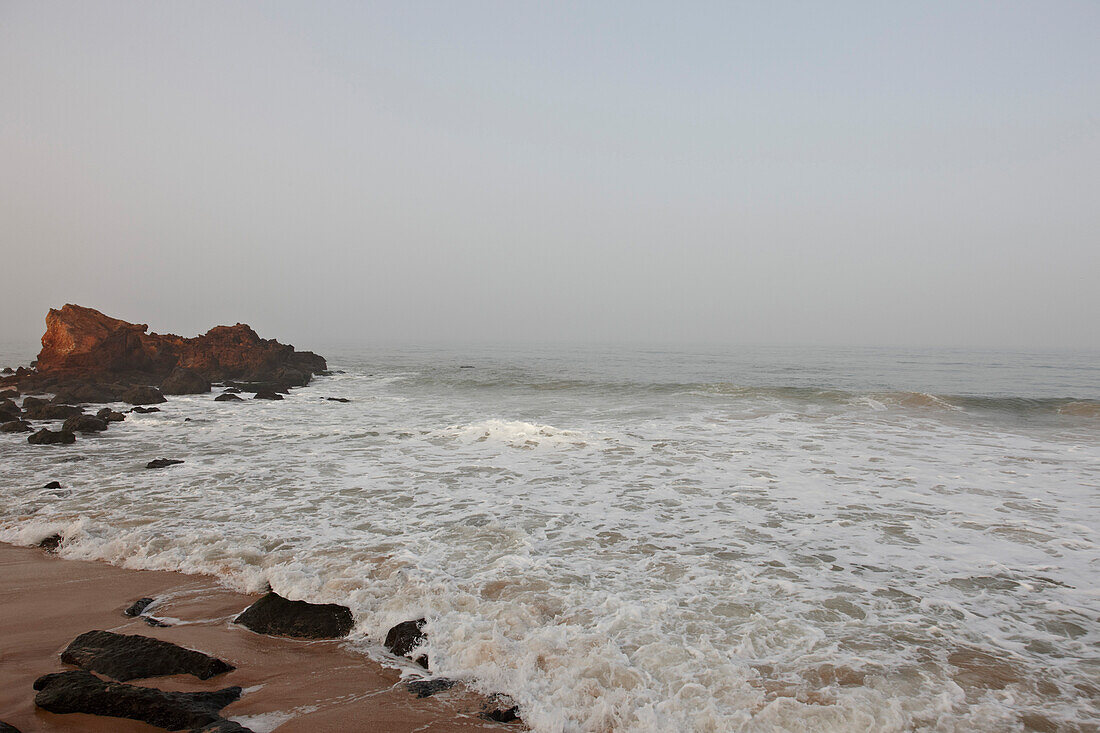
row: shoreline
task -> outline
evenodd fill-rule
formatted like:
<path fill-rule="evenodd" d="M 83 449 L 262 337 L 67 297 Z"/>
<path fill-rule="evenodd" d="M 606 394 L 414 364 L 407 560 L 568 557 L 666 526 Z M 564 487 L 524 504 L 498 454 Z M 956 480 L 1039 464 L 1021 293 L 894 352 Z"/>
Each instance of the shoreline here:
<path fill-rule="evenodd" d="M 100 562 L 57 558 L 39 548 L 0 544 L 0 713 L 0 719 L 26 733 L 88 731 L 123 733 L 148 733 L 162 729 L 128 719 L 77 714 L 51 714 L 35 707 L 32 683 L 41 675 L 73 668 L 60 662 L 60 651 L 79 634 L 95 629 L 153 637 L 210 654 L 233 664 L 237 669 L 204 681 L 185 675 L 134 680 L 131 684 L 177 691 L 205 691 L 237 684 L 246 690 L 240 699 L 226 707 L 222 714 L 260 733 L 323 733 L 327 731 L 427 731 L 443 733 L 489 730 L 524 730 L 523 725 L 493 723 L 477 715 L 490 707 L 487 699 L 459 685 L 421 700 L 407 690 L 399 673 L 349 648 L 343 640 L 305 641 L 258 634 L 229 622 L 259 597 L 227 590 L 214 577 L 159 570 L 130 570 Z M 157 599 L 149 614 L 172 624 L 167 627 L 152 627 L 141 617 L 126 617 L 122 611 L 143 596 Z"/>

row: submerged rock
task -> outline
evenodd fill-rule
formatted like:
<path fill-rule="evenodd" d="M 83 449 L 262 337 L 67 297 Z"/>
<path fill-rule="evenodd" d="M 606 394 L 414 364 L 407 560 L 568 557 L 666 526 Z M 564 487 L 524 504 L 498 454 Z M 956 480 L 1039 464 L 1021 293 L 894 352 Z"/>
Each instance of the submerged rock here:
<path fill-rule="evenodd" d="M 273 592 L 268 592 L 239 615 L 234 621 L 258 633 L 312 639 L 339 638 L 349 635 L 355 620 L 347 607 L 336 604 L 314 604 L 303 601 L 288 600 Z"/>
<path fill-rule="evenodd" d="M 31 424 L 22 420 L 14 420 L 0 424 L 0 432 L 12 433 L 19 432 L 29 432 L 33 430 Z"/>
<path fill-rule="evenodd" d="M 211 383 L 200 374 L 194 370 L 181 367 L 176 367 L 161 383 L 160 388 L 162 393 L 172 395 L 196 394 L 205 393 L 211 391 Z"/>
<path fill-rule="evenodd" d="M 52 534 L 39 542 L 37 546 L 41 549 L 54 554 L 61 545 L 64 540 L 60 534 Z"/>
<path fill-rule="evenodd" d="M 239 382 L 231 381 L 225 383 L 228 388 L 243 392 L 257 393 L 264 391 L 276 392 L 284 394 L 289 393 L 289 388 L 284 383 L 269 381 L 245 382 Z"/>
<path fill-rule="evenodd" d="M 158 458 L 151 461 L 146 464 L 145 468 L 152 469 L 161 468 L 183 463 L 183 460 Z"/>
<path fill-rule="evenodd" d="M 143 597 L 136 601 L 123 612 L 125 616 L 134 617 L 142 615 L 148 606 L 152 604 L 155 599 L 148 597 Z"/>
<path fill-rule="evenodd" d="M 62 430 L 72 432 L 82 432 L 86 433 L 104 431 L 109 427 L 107 421 L 101 418 L 83 414 L 73 416 L 65 420 L 62 426 Z"/>
<path fill-rule="evenodd" d="M 109 408 L 101 408 L 96 414 L 95 416 L 108 422 L 119 422 L 125 420 L 125 415 Z"/>
<path fill-rule="evenodd" d="M 122 682 L 134 679 L 182 674 L 189 674 L 203 680 L 233 670 L 234 666 L 214 657 L 161 640 L 138 635 L 124 635 L 98 629 L 81 634 L 61 653 L 62 662 L 107 675 Z"/>
<path fill-rule="evenodd" d="M 351 401 L 348 398 L 326 397 L 325 400 L 330 401 L 342 403 L 347 403 Z"/>
<path fill-rule="evenodd" d="M 75 436 L 72 432 L 66 431 L 52 431 L 44 428 L 28 437 L 28 443 L 35 445 L 60 445 L 71 444 L 75 442 Z"/>
<path fill-rule="evenodd" d="M 422 631 L 423 626 L 426 625 L 426 619 L 422 618 L 412 621 L 407 621 L 396 625 L 390 629 L 384 642 L 384 647 L 396 656 L 408 656 L 414 650 L 421 645 L 426 638 Z M 426 655 L 419 655 L 414 661 L 424 668 L 428 668 L 428 659 Z"/>
<path fill-rule="evenodd" d="M 164 403 L 166 399 L 160 391 L 156 387 L 148 386 L 133 386 L 121 395 L 121 400 L 132 405 L 146 405 Z"/>
<path fill-rule="evenodd" d="M 221 394 L 214 398 L 214 401 L 243 401 L 236 393 L 231 393 L 227 392 Z"/>
<path fill-rule="evenodd" d="M 282 395 L 277 392 L 266 390 L 261 390 L 254 395 L 254 399 L 277 400 L 281 400 L 283 399 Z"/>
<path fill-rule="evenodd" d="M 160 408 L 154 407 L 143 407 L 139 406 L 131 409 L 130 412 L 141 414 L 145 414 L 159 412 L 161 411 Z"/>
<path fill-rule="evenodd" d="M 102 680 L 87 671 L 70 671 L 41 676 L 34 683 L 34 689 L 39 691 L 35 698 L 35 704 L 46 711 L 59 714 L 80 713 L 125 718 L 142 721 L 154 726 L 171 730 L 202 728 L 221 719 L 220 710 L 240 698 L 242 688 L 234 686 L 211 692 L 167 692 L 155 689 Z"/>
<path fill-rule="evenodd" d="M 487 720 L 504 723 L 516 722 L 520 720 L 517 707 L 513 706 L 509 708 L 498 708 L 481 714 Z"/>

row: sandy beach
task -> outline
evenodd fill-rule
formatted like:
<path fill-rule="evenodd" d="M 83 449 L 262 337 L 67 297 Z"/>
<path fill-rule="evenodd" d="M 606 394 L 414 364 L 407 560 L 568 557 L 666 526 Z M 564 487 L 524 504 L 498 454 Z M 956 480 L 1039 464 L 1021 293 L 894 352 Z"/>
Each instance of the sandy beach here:
<path fill-rule="evenodd" d="M 133 571 L 95 562 L 64 560 L 38 549 L 0 545 L 0 712 L 0 719 L 24 731 L 111 731 L 115 733 L 144 733 L 160 729 L 135 721 L 78 714 L 56 715 L 35 708 L 32 684 L 40 675 L 72 669 L 60 661 L 60 651 L 79 634 L 95 629 L 150 636 L 211 654 L 235 665 L 237 669 L 205 681 L 184 675 L 132 681 L 136 684 L 168 690 L 202 691 L 238 685 L 246 690 L 240 700 L 227 707 L 222 713 L 257 731 L 322 733 L 328 731 L 427 731 L 518 730 L 521 726 L 497 724 L 477 717 L 488 702 L 459 687 L 419 700 L 405 688 L 397 671 L 383 667 L 337 641 L 301 641 L 258 635 L 229 622 L 256 598 L 226 590 L 212 578 L 160 571 Z M 150 627 L 142 617 L 128 618 L 122 612 L 135 600 L 146 595 L 159 600 L 151 614 L 172 624 L 166 628 Z"/>

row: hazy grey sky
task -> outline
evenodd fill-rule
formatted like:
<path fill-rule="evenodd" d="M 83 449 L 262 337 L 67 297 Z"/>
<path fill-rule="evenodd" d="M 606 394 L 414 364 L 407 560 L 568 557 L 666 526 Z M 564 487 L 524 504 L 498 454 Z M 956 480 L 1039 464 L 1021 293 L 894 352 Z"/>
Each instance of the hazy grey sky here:
<path fill-rule="evenodd" d="M 0 2 L 0 252 L 6 277 L 0 341 L 38 337 L 46 308 L 72 301 L 185 335 L 239 320 L 301 346 L 339 340 L 675 341 L 1100 347 L 1100 2 L 515 2 Z"/>

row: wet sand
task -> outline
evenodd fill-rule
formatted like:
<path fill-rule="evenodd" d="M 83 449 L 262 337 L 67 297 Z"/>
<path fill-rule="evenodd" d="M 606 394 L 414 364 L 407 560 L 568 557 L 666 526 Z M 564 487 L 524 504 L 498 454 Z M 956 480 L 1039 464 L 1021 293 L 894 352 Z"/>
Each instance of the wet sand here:
<path fill-rule="evenodd" d="M 522 726 L 498 724 L 476 717 L 487 706 L 485 699 L 459 687 L 420 700 L 404 688 L 399 673 L 350 650 L 341 641 L 302 641 L 258 635 L 229 621 L 257 598 L 225 590 L 212 578 L 161 571 L 131 571 L 101 563 L 58 559 L 39 549 L 0 544 L 0 719 L 26 732 L 110 731 L 114 733 L 147 733 L 162 730 L 136 721 L 79 714 L 56 715 L 35 708 L 32 682 L 41 675 L 73 668 L 60 662 L 60 653 L 78 634 L 95 629 L 151 636 L 211 654 L 236 665 L 237 669 L 204 682 L 185 674 L 130 682 L 160 689 L 198 691 L 238 685 L 246 689 L 240 700 L 223 709 L 223 713 L 260 733 L 276 730 L 280 733 L 364 732 L 522 730 Z M 150 615 L 183 621 L 168 628 L 152 628 L 141 618 L 127 618 L 122 611 L 144 595 L 159 599 Z"/>

